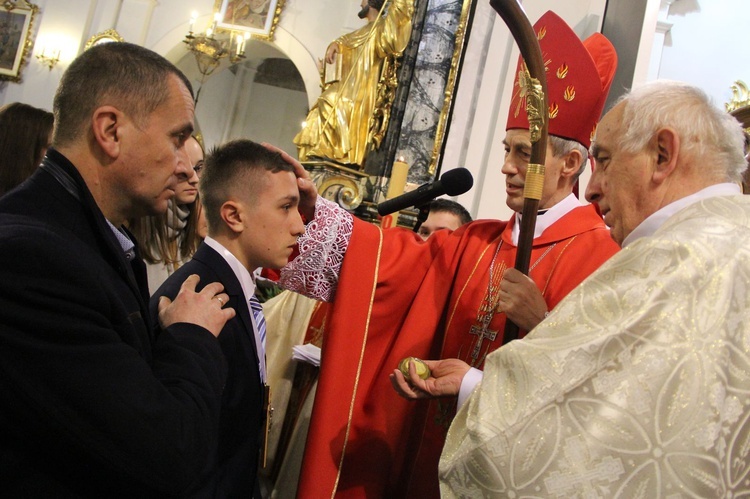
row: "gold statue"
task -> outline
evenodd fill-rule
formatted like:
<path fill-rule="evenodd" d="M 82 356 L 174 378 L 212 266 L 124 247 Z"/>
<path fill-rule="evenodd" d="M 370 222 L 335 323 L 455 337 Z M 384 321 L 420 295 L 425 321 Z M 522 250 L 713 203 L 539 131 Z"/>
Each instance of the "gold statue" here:
<path fill-rule="evenodd" d="M 382 128 L 388 125 L 374 118 L 379 96 L 390 89 L 383 88 L 393 84 L 395 68 L 393 60 L 401 55 L 408 42 L 412 30 L 413 0 L 362 0 L 362 8 L 358 17 L 369 20 L 367 25 L 353 32 L 341 36 L 329 45 L 321 72 L 323 91 L 307 117 L 305 126 L 294 139 L 301 161 L 316 157 L 333 160 L 341 163 L 361 165 L 371 143 L 380 143 L 376 136 L 384 132 L 373 128 Z"/>

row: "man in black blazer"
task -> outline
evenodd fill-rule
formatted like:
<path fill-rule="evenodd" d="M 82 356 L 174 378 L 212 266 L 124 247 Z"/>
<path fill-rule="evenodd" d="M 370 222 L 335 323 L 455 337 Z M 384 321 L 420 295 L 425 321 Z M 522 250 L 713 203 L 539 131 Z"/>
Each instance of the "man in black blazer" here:
<path fill-rule="evenodd" d="M 199 278 L 191 275 L 174 301 L 162 300 L 157 318 L 163 330 L 156 336 L 148 315 L 145 269 L 136 246 L 122 226 L 126 219 L 165 211 L 176 182 L 190 172 L 184 157 L 184 143 L 193 129 L 193 99 L 190 84 L 172 64 L 149 50 L 124 42 L 91 47 L 72 63 L 63 76 L 54 100 L 55 128 L 52 147 L 31 179 L 0 199 L 0 473 L 0 494 L 9 497 L 165 497 L 182 495 L 216 451 L 221 396 L 226 377 L 226 365 L 216 336 L 235 311 L 221 306 L 228 299 L 220 284 L 201 281 L 202 292 L 194 292 Z"/>
<path fill-rule="evenodd" d="M 293 167 L 279 154 L 249 140 L 239 140 L 225 144 L 209 154 L 205 161 L 199 186 L 202 201 L 208 223 L 208 236 L 191 260 L 173 274 L 154 294 L 151 301 L 152 316 L 157 314 L 158 301 L 163 295 L 173 299 L 180 290 L 180 284 L 188 275 L 197 274 L 203 282 L 220 281 L 229 297 L 229 306 L 236 310 L 237 315 L 226 323 L 218 339 L 228 364 L 228 374 L 221 405 L 218 453 L 214 465 L 204 475 L 193 495 L 203 497 L 260 497 L 257 480 L 258 458 L 264 419 L 263 398 L 265 380 L 264 327 L 259 328 L 249 302 L 255 291 L 254 271 L 261 267 L 280 268 L 286 264 L 304 228 L 298 209 L 299 193 Z"/>

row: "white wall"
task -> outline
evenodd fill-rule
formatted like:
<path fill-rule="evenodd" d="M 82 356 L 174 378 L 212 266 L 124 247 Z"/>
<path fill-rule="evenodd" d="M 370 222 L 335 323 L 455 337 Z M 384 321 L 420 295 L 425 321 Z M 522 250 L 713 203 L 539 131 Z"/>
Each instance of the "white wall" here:
<path fill-rule="evenodd" d="M 699 86 L 712 96 L 716 104 L 722 106 L 731 98 L 730 84 L 739 79 L 750 84 L 750 35 L 748 35 L 748 20 L 750 20 L 750 2 L 746 0 L 676 0 L 670 5 L 666 21 L 673 25 L 666 36 L 664 48 L 661 54 L 653 54 L 660 59 L 658 78 L 687 81 Z"/>

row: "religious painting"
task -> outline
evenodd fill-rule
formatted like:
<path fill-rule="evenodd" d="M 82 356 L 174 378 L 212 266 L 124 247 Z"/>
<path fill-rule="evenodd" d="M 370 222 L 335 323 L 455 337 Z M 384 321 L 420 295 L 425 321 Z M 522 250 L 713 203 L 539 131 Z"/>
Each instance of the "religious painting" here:
<path fill-rule="evenodd" d="M 249 33 L 252 37 L 269 41 L 273 40 L 273 33 L 278 22 L 285 0 L 217 0 L 219 19 L 216 28 L 220 30 Z"/>
<path fill-rule="evenodd" d="M 26 1 L 13 1 L 9 0 L 0 5 L 0 79 L 19 82 L 21 78 L 21 70 L 27 59 L 33 44 L 31 33 L 32 23 L 38 7 Z"/>

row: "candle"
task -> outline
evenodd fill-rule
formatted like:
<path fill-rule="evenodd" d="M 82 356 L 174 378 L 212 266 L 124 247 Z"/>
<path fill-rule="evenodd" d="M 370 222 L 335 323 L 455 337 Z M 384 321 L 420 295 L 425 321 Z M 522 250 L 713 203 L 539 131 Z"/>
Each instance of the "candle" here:
<path fill-rule="evenodd" d="M 404 192 L 409 167 L 403 157 L 399 157 L 398 160 L 393 163 L 386 198 L 387 200 L 400 195 Z M 381 221 L 381 227 L 385 229 L 396 226 L 398 219 L 398 212 L 381 217 L 380 223 Z"/>
<path fill-rule="evenodd" d="M 409 168 L 408 164 L 404 162 L 404 158 L 399 156 L 398 160 L 393 163 L 389 184 L 386 196 L 386 200 L 403 194 Z"/>
<path fill-rule="evenodd" d="M 244 38 L 241 34 L 237 34 L 236 37 L 236 55 L 238 56 L 242 56 L 244 51 L 243 42 L 244 44 Z"/>
<path fill-rule="evenodd" d="M 219 13 L 215 13 L 214 17 L 210 30 L 211 33 L 215 32 L 217 25 L 221 18 Z M 210 33 L 209 36 L 211 36 Z"/>
<path fill-rule="evenodd" d="M 191 14 L 190 22 L 189 26 L 189 30 L 192 34 L 194 27 L 194 25 L 197 19 L 198 14 L 196 13 L 198 12 L 193 11 Z"/>

